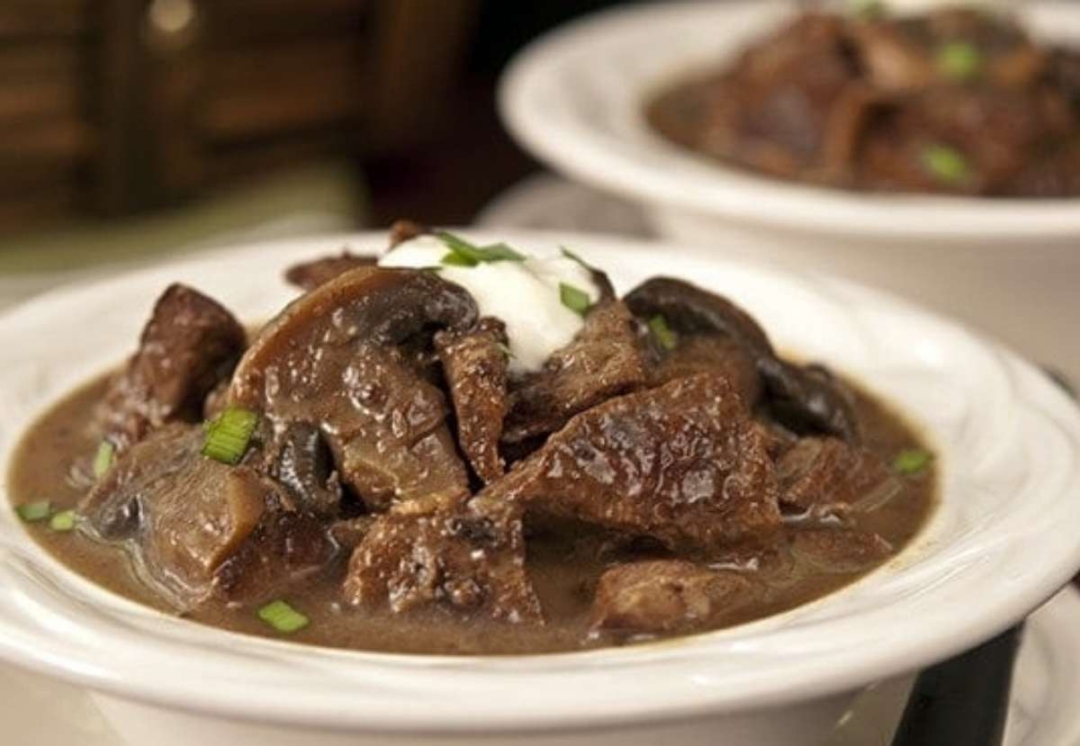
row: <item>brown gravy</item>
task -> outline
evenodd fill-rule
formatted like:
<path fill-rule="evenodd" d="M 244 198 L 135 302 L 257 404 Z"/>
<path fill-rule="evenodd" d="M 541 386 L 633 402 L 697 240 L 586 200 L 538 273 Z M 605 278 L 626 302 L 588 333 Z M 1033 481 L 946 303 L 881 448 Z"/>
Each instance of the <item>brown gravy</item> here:
<path fill-rule="evenodd" d="M 546 626 L 513 625 L 480 619 L 460 620 L 440 611 L 400 618 L 343 608 L 339 601 L 342 566 L 287 598 L 289 603 L 309 617 L 312 623 L 287 639 L 305 643 L 361 650 L 435 654 L 514 654 L 568 651 L 613 644 L 614 639 L 587 635 L 592 588 L 611 556 L 605 555 L 605 536 L 564 529 L 529 537 L 528 569 L 547 616 Z M 23 439 L 14 462 L 9 490 L 16 505 L 48 498 L 56 510 L 75 507 L 87 489 L 73 474 L 73 465 L 91 459 L 98 442 L 87 426 L 93 405 L 101 398 L 106 381 L 94 381 L 51 408 Z M 769 588 L 763 600 L 722 619 L 717 626 L 730 626 L 781 612 L 829 594 L 866 574 L 873 566 L 853 570 L 793 551 L 793 543 L 805 526 L 793 520 L 767 551 L 731 557 L 731 562 L 760 579 Z M 122 549 L 97 543 L 78 531 L 54 532 L 44 523 L 26 524 L 34 539 L 59 560 L 92 581 L 120 595 L 168 612 L 160 598 L 139 583 Z M 854 527 L 880 534 L 898 553 L 921 530 L 934 504 L 935 478 L 933 465 L 916 476 L 902 476 L 902 491 L 880 508 L 854 516 Z M 859 393 L 857 409 L 865 429 L 866 445 L 890 463 L 901 449 L 922 446 L 914 430 L 872 397 Z M 275 637 L 280 635 L 259 620 L 254 609 L 211 602 L 190 617 L 195 621 L 242 633 Z"/>

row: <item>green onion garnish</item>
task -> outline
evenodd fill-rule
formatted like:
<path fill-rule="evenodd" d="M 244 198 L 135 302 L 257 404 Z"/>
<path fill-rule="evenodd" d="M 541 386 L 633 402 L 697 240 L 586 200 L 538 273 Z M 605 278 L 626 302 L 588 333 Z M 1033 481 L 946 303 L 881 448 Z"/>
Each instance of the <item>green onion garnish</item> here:
<path fill-rule="evenodd" d="M 924 168 L 933 176 L 944 183 L 956 185 L 964 182 L 969 178 L 970 172 L 968 161 L 962 153 L 954 148 L 946 145 L 934 144 L 926 147 L 922 150 L 921 158 Z"/>
<path fill-rule="evenodd" d="M 677 341 L 675 333 L 670 328 L 665 318 L 661 315 L 655 315 L 650 319 L 648 323 L 650 330 L 660 345 L 667 350 L 672 350 L 676 347 Z"/>
<path fill-rule="evenodd" d="M 445 255 L 441 260 L 443 264 L 451 266 L 474 267 L 478 265 L 478 262 L 466 256 L 452 252 Z"/>
<path fill-rule="evenodd" d="M 106 474 L 112 465 L 115 453 L 115 445 L 111 442 L 107 440 L 103 440 L 99 445 L 93 461 L 92 467 L 95 478 L 99 479 Z"/>
<path fill-rule="evenodd" d="M 583 316 L 588 311 L 592 304 L 590 297 L 585 291 L 566 283 L 560 283 L 559 287 L 560 291 L 560 297 L 562 304 L 571 310 Z"/>
<path fill-rule="evenodd" d="M 479 247 L 479 251 L 485 256 L 480 261 L 525 261 L 526 257 L 515 250 L 507 244 L 503 242 L 499 242 L 485 247 Z"/>
<path fill-rule="evenodd" d="M 496 342 L 498 347 L 508 360 L 514 358 L 515 356 L 511 348 L 507 345 L 501 342 Z"/>
<path fill-rule="evenodd" d="M 49 521 L 49 528 L 54 531 L 59 532 L 67 532 L 75 529 L 76 517 L 75 510 L 69 509 L 53 514 Z"/>
<path fill-rule="evenodd" d="M 450 249 L 449 253 L 441 259 L 442 263 L 454 266 L 474 267 L 481 263 L 486 263 L 502 261 L 524 261 L 525 257 L 505 243 L 499 243 L 481 247 L 453 234 L 443 231 L 436 234 L 439 239 Z"/>
<path fill-rule="evenodd" d="M 252 435 L 259 419 L 258 413 L 237 407 L 229 407 L 207 424 L 205 441 L 202 450 L 202 455 L 226 464 L 235 465 L 240 461 L 247 450 Z"/>
<path fill-rule="evenodd" d="M 964 81 L 969 80 L 978 75 L 982 66 L 982 55 L 976 46 L 970 42 L 954 41 L 942 45 L 939 49 L 936 58 L 937 68 L 943 76 L 956 81 Z"/>
<path fill-rule="evenodd" d="M 909 476 L 916 476 L 924 471 L 928 466 L 933 458 L 932 454 L 925 450 L 918 448 L 908 448 L 900 451 L 893 460 L 893 470 L 901 474 Z"/>
<path fill-rule="evenodd" d="M 561 253 L 564 257 L 573 261 L 587 269 L 592 269 L 579 255 L 564 246 L 560 246 Z"/>
<path fill-rule="evenodd" d="M 16 512 L 23 521 L 29 523 L 45 521 L 51 515 L 51 503 L 47 500 L 41 500 L 23 504 L 16 507 Z"/>
<path fill-rule="evenodd" d="M 277 631 L 283 633 L 291 633 L 306 627 L 309 623 L 309 618 L 295 610 L 283 600 L 276 600 L 258 610 L 259 618 Z"/>

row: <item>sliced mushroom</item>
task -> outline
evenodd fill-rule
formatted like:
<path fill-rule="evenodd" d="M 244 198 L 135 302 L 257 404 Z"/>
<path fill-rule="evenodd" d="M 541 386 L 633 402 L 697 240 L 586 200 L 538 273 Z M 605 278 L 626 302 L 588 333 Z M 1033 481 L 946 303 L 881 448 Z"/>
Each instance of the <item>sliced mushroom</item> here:
<path fill-rule="evenodd" d="M 660 314 L 674 330 L 682 334 L 721 334 L 732 338 L 749 354 L 762 380 L 766 401 L 784 425 L 801 432 L 821 432 L 839 436 L 849 441 L 858 441 L 859 427 L 851 402 L 835 380 L 819 367 L 802 367 L 786 362 L 778 357 L 765 333 L 753 318 L 729 300 L 677 279 L 653 278 L 634 289 L 624 300 L 634 314 L 646 321 Z"/>
<path fill-rule="evenodd" d="M 268 423 L 265 428 L 272 431 L 264 440 L 266 444 L 260 469 L 277 481 L 288 490 L 299 505 L 317 515 L 326 518 L 336 518 L 340 515 L 343 492 L 328 444 L 317 426 L 307 422 L 287 422 L 275 426 Z"/>
<path fill-rule="evenodd" d="M 230 402 L 261 410 L 275 423 L 308 423 L 318 428 L 333 454 L 340 477 L 373 510 L 408 501 L 433 507 L 452 503 L 468 494 L 468 476 L 446 421 L 449 411 L 443 392 L 429 380 L 419 361 L 431 355 L 431 335 L 440 329 L 465 330 L 477 321 L 477 305 L 466 291 L 426 271 L 362 268 L 350 271 L 296 300 L 265 327 L 237 368 L 230 394 Z"/>
<path fill-rule="evenodd" d="M 232 467 L 200 455 L 206 434 L 199 425 L 177 424 L 163 426 L 132 447 L 96 485 L 79 506 L 90 531 L 98 538 L 127 546 L 139 577 L 180 610 L 190 610 L 213 598 L 235 603 L 252 603 L 270 597 L 329 565 L 338 550 L 314 515 L 298 507 L 283 487 L 245 464 Z"/>

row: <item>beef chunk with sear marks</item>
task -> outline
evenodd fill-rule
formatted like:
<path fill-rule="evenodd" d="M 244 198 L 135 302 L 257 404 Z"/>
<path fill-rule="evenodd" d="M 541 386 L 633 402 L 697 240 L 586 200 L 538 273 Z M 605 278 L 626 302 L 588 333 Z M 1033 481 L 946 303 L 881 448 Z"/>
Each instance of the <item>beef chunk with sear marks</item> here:
<path fill-rule="evenodd" d="M 351 270 L 361 267 L 376 265 L 378 257 L 371 255 L 357 255 L 346 250 L 338 255 L 325 257 L 295 265 L 287 269 L 285 276 L 289 283 L 306 291 L 310 291 Z"/>
<path fill-rule="evenodd" d="M 426 608 L 437 608 L 462 616 L 482 616 L 514 623 L 542 621 L 540 607 L 525 570 L 525 547 L 520 517 L 503 506 L 489 513 L 479 513 L 468 508 L 427 515 L 385 514 L 374 521 L 352 556 L 344 586 L 345 600 L 356 606 L 399 614 Z"/>
<path fill-rule="evenodd" d="M 820 437 L 806 437 L 800 439 L 777 460 L 777 473 L 781 484 L 780 501 L 786 507 L 817 514 L 842 514 L 862 499 L 871 499 L 876 495 L 882 499 L 888 498 L 884 493 L 899 490 L 900 486 L 878 457 L 866 449 L 850 445 L 836 438 Z"/>
<path fill-rule="evenodd" d="M 157 300 L 150 319 L 142 332 L 138 349 L 122 371 L 113 378 L 96 415 L 104 435 L 121 451 L 142 439 L 152 430 L 174 421 L 195 422 L 201 420 L 206 396 L 228 377 L 243 352 L 246 341 L 245 331 L 232 314 L 215 301 L 184 285 L 174 284 Z"/>
<path fill-rule="evenodd" d="M 551 436 L 543 447 L 516 465 L 504 478 L 485 489 L 474 499 L 482 503 L 512 502 L 537 512 L 638 535 L 652 536 L 671 547 L 694 546 L 712 548 L 770 533 L 779 526 L 778 483 L 762 430 L 751 420 L 746 406 L 725 377 L 707 374 L 676 380 L 658 388 L 611 399 L 573 418 L 565 428 Z"/>
<path fill-rule="evenodd" d="M 505 328 L 500 320 L 484 317 L 472 328 L 466 331 L 444 331 L 437 333 L 434 340 L 449 389 L 456 417 L 459 446 L 467 457 L 474 471 L 481 481 L 489 483 L 501 477 L 506 467 L 498 449 L 507 410 L 507 381 L 508 349 Z"/>
<path fill-rule="evenodd" d="M 543 370 L 512 383 L 509 413 L 503 438 L 507 443 L 518 443 L 559 430 L 574 415 L 614 396 L 642 388 L 648 381 L 647 359 L 643 349 L 640 327 L 624 304 L 616 300 L 596 306 L 587 316 L 582 330 L 570 344 L 552 354 Z"/>

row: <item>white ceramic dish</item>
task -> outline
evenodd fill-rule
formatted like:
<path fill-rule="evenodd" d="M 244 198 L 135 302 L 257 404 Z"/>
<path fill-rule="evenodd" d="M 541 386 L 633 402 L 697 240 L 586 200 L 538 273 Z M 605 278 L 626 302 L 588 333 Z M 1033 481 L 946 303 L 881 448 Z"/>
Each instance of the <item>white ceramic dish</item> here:
<path fill-rule="evenodd" d="M 1080 592 L 1069 586 L 1028 618 L 1014 673 L 1005 738 L 1002 746 L 1080 746 L 1080 713 L 1073 704 L 1080 698 Z M 56 746 L 63 743 L 84 746 L 156 746 L 157 740 L 125 742 L 104 719 L 88 691 L 53 678 L 0 664 L 0 706 L 7 741 L 20 746 Z M 868 688 L 857 697 L 841 718 L 824 746 L 889 746 L 909 694 L 912 677 L 904 676 Z M 513 738 L 485 740 L 487 746 L 513 746 Z M 743 742 L 738 746 L 758 746 L 752 742 Z"/>
<path fill-rule="evenodd" d="M 493 659 L 395 656 L 315 649 L 229 634 L 159 614 L 109 594 L 62 567 L 34 544 L 10 511 L 0 511 L 0 658 L 89 687 L 106 715 L 126 738 L 168 746 L 197 742 L 241 744 L 472 744 L 499 739 L 524 744 L 606 745 L 752 743 L 758 746 L 813 742 L 826 733 L 855 691 L 870 682 L 912 670 L 967 648 L 1018 620 L 1052 595 L 1080 566 L 1080 413 L 1034 367 L 942 319 L 865 288 L 829 279 L 688 256 L 679 247 L 561 234 L 498 234 L 526 249 L 566 244 L 610 270 L 622 289 L 654 273 L 680 275 L 730 295 L 760 317 L 780 346 L 827 361 L 865 382 L 909 413 L 925 429 L 939 452 L 944 500 L 925 531 L 903 555 L 866 579 L 826 599 L 751 625 L 663 644 L 574 654 Z M 281 269 L 295 260 L 339 249 L 343 240 L 324 239 L 249 247 L 42 297 L 0 319 L 0 457 L 6 465 L 15 439 L 44 406 L 90 376 L 116 364 L 129 350 L 152 302 L 166 284 L 181 280 L 212 294 L 247 319 L 266 318 L 293 295 L 280 279 Z M 383 246 L 382 234 L 351 237 L 349 243 L 369 249 Z"/>
<path fill-rule="evenodd" d="M 518 140 L 537 157 L 572 178 L 643 203 L 656 228 L 667 238 L 712 247 L 736 247 L 757 257 L 846 276 L 899 291 L 979 324 L 1035 357 L 1080 378 L 1080 346 L 1058 344 L 1080 311 L 1074 284 L 1080 276 L 1080 200 L 993 200 L 949 197 L 861 194 L 783 182 L 709 162 L 673 145 L 650 130 L 641 111 L 644 100 L 664 86 L 696 72 L 715 68 L 794 11 L 792 3 L 755 0 L 726 2 L 672 2 L 640 5 L 603 13 L 560 29 L 530 46 L 512 65 L 501 83 L 500 106 L 504 121 Z M 1025 20 L 1041 37 L 1080 43 L 1080 4 L 1028 2 L 1021 9 Z"/>

